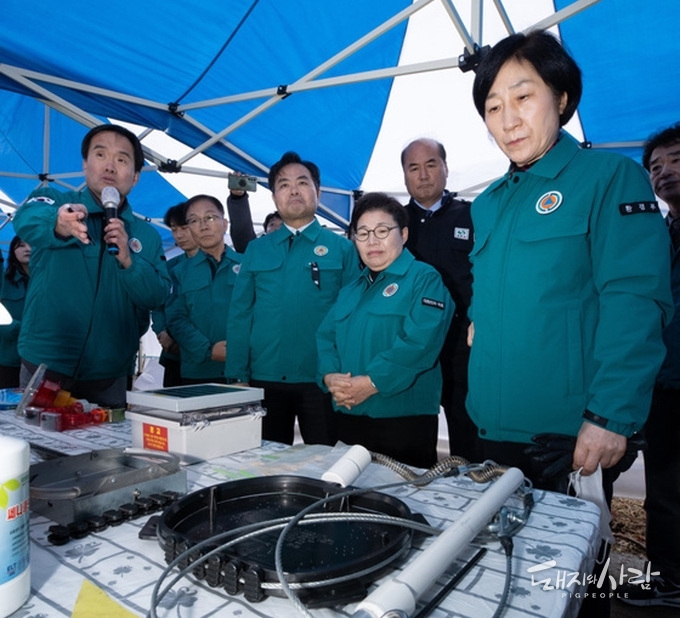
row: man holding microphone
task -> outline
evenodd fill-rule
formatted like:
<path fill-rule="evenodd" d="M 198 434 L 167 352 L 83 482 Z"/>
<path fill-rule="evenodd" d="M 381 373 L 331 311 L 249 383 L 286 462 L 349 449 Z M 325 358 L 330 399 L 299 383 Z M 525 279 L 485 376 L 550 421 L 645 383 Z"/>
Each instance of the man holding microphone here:
<path fill-rule="evenodd" d="M 81 191 L 60 192 L 48 187 L 35 190 L 17 211 L 13 222 L 15 229 L 33 248 L 31 263 L 32 284 L 28 290 L 19 342 L 19 352 L 22 359 L 21 386 L 26 386 L 38 365 L 45 363 L 48 369 L 46 377 L 57 381 L 74 396 L 108 407 L 125 407 L 127 378 L 132 371 L 140 335 L 148 326 L 150 310 L 164 303 L 170 287 L 160 236 L 149 224 L 135 217 L 126 198 L 137 182 L 144 160 L 141 144 L 133 133 L 118 125 L 100 125 L 90 130 L 82 142 L 83 167 L 87 187 Z"/>

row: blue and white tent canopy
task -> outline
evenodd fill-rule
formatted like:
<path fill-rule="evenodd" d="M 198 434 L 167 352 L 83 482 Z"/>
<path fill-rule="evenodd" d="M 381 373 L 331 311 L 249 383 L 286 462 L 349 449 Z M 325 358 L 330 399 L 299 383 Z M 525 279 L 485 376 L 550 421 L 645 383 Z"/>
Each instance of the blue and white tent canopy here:
<path fill-rule="evenodd" d="M 428 132 L 446 135 L 450 124 L 457 132 L 445 138 L 449 150 L 471 161 L 472 142 L 487 139 L 469 96 L 472 74 L 460 71 L 461 56 L 474 53 L 476 45 L 492 44 L 509 32 L 534 27 L 555 27 L 583 69 L 585 90 L 579 110 L 582 134 L 595 147 L 614 148 L 638 158 L 641 144 L 650 133 L 676 121 L 680 84 L 675 1 L 642 2 L 630 0 L 413 0 L 233 0 L 207 3 L 121 0 L 110 7 L 82 0 L 5 0 L 0 25 L 0 89 L 41 99 L 85 126 L 97 123 L 96 117 L 116 119 L 165 133 L 194 149 L 178 160 L 147 147 L 148 162 L 159 169 L 190 171 L 193 157 L 200 152 L 225 165 L 265 179 L 269 166 L 287 150 L 295 150 L 322 168 L 324 216 L 341 223 L 348 218 L 354 191 L 362 188 L 380 136 L 389 133 L 386 115 L 399 82 L 430 73 L 443 92 L 445 84 L 465 94 L 447 119 L 430 129 L 427 122 L 439 88 L 424 94 L 401 122 Z M 428 55 L 438 41 L 426 36 L 417 46 L 419 61 L 405 64 L 411 21 L 436 8 L 438 33 L 443 27 L 449 51 L 445 56 Z M 135 203 L 147 217 L 160 217 L 170 203 L 167 199 L 145 200 L 142 206 Z M 40 125 L 29 122 L 18 108 L 13 119 L 30 140 L 42 134 Z M 473 123 L 480 137 L 462 142 L 458 135 Z M 0 172 L 10 171 L 6 145 L 0 143 Z M 455 184 L 474 193 L 481 183 L 462 177 Z M 398 169 L 398 151 L 388 167 Z"/>

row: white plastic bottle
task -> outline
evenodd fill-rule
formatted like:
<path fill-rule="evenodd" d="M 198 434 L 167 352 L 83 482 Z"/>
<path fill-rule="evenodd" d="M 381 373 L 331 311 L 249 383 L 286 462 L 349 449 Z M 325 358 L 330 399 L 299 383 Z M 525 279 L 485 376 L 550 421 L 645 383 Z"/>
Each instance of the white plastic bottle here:
<path fill-rule="evenodd" d="M 0 436 L 0 600 L 0 618 L 5 618 L 20 608 L 26 601 L 30 593 L 30 566 L 29 515 L 29 484 L 30 450 L 28 443 L 15 438 Z"/>

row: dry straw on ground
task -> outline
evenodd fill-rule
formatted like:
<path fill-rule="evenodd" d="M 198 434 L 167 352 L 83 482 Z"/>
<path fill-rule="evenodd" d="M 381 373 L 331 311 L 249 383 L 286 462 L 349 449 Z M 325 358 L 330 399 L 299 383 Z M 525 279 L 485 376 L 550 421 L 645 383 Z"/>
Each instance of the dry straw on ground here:
<path fill-rule="evenodd" d="M 612 529 L 616 542 L 613 549 L 618 553 L 629 554 L 641 558 L 645 558 L 645 530 L 646 518 L 643 506 L 643 500 L 626 498 L 619 498 L 615 497 L 612 502 Z"/>

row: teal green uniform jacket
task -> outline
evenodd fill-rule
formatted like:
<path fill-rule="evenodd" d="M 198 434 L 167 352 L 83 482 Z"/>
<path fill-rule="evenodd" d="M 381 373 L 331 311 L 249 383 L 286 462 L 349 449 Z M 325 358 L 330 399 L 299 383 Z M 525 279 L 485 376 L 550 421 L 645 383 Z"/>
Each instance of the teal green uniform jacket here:
<path fill-rule="evenodd" d="M 177 283 L 166 309 L 169 331 L 180 347 L 181 369 L 182 377 L 196 379 L 214 379 L 223 377 L 224 363 L 211 360 L 211 352 L 215 343 L 225 340 L 228 310 L 240 265 L 241 256 L 228 246 L 219 263 L 202 251 L 198 251 L 193 257 L 184 261 L 173 270 L 173 278 Z"/>
<path fill-rule="evenodd" d="M 329 373 L 349 373 L 353 376 L 368 375 L 379 392 L 351 409 L 335 408 L 347 414 L 383 418 L 438 414 L 442 385 L 442 377 L 438 359 L 455 307 L 439 273 L 430 265 L 417 261 L 407 249 L 371 283 L 367 270 L 341 291 L 338 299 L 316 333 L 319 358 L 318 383 L 325 389 L 322 378 Z"/>
<path fill-rule="evenodd" d="M 29 279 L 24 275 L 16 271 L 11 280 L 4 274 L 0 276 L 0 300 L 12 317 L 12 322 L 8 325 L 0 326 L 0 365 L 11 367 L 20 367 L 20 359 L 17 348 L 25 299 Z"/>
<path fill-rule="evenodd" d="M 483 439 L 528 443 L 536 433 L 550 432 L 577 436 L 586 409 L 607 420 L 607 429 L 626 436 L 641 428 L 648 414 L 654 380 L 665 354 L 660 332 L 672 313 L 667 233 L 645 171 L 626 156 L 581 149 L 572 137 L 563 132 L 557 144 L 528 170 L 510 172 L 480 195 L 471 206 L 476 239 L 471 256 L 474 282 L 471 317 L 475 331 L 469 368 L 468 410 Z"/>
<path fill-rule="evenodd" d="M 356 250 L 349 240 L 324 228 L 315 220 L 296 237 L 289 249 L 290 230 L 284 226 L 275 232 L 265 235 L 250 242 L 244 255 L 232 298 L 229 314 L 227 333 L 228 348 L 225 374 L 227 378 L 248 381 L 252 379 L 288 383 L 316 383 L 317 355 L 315 334 L 320 323 L 333 305 L 342 286 L 356 277 L 359 271 Z"/>
<path fill-rule="evenodd" d="M 128 374 L 138 350 L 141 324 L 152 309 L 164 303 L 169 292 L 170 284 L 159 234 L 151 226 L 134 215 L 127 203 L 118 211 L 128 235 L 132 265 L 124 270 L 115 257 L 106 253 L 102 238 L 103 211 L 88 190 L 62 193 L 47 187 L 34 192 L 18 210 L 13 221 L 16 233 L 31 246 L 31 280 L 26 299 L 19 342 L 19 356 L 34 364 L 46 363 L 49 369 L 82 380 L 90 380 L 121 377 Z M 61 239 L 54 232 L 59 206 L 66 203 L 83 203 L 88 209 L 87 226 L 92 242 L 86 245 L 73 237 Z"/>
<path fill-rule="evenodd" d="M 152 320 L 151 325 L 153 332 L 157 335 L 164 331 L 168 331 L 166 312 L 166 307 L 171 298 L 169 296 L 165 305 L 161 307 L 154 309 L 151 313 Z M 188 259 L 187 253 L 183 252 L 167 260 L 166 264 L 167 270 L 173 283 L 173 291 L 175 286 L 175 282 L 173 278 L 173 272 L 176 267 Z M 163 349 L 160 359 L 162 364 L 163 359 L 171 359 L 179 361 L 179 355 L 167 352 Z"/>

